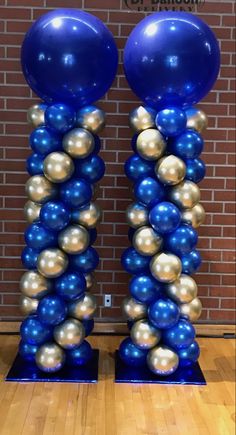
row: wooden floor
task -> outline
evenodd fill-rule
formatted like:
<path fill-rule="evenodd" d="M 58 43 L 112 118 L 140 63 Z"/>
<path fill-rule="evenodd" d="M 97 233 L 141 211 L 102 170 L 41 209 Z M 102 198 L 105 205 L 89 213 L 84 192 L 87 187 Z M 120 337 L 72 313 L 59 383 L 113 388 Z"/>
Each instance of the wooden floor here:
<path fill-rule="evenodd" d="M 120 384 L 114 384 L 114 366 L 113 353 L 122 338 L 118 337 L 91 337 L 91 343 L 101 349 L 100 356 L 100 372 L 99 383 L 95 385 L 87 385 L 44 383 L 5 383 L 4 378 L 14 358 L 17 349 L 18 337 L 14 336 L 0 336 L 0 435 L 29 435 L 33 434 L 46 435 L 52 434 L 59 435 L 63 434 L 70 435 L 187 435 L 201 434 L 220 435 L 234 434 L 235 411 L 234 404 L 234 341 L 227 339 L 198 339 L 202 350 L 200 363 L 207 381 L 207 386 L 140 385 Z"/>

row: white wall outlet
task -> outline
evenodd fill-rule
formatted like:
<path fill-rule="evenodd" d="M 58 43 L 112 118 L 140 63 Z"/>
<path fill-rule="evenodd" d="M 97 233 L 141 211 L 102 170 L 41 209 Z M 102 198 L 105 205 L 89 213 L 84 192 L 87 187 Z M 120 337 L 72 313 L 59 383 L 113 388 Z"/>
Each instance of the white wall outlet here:
<path fill-rule="evenodd" d="M 104 297 L 104 306 L 107 307 L 111 307 L 112 305 L 112 299 L 111 294 L 105 294 Z"/>

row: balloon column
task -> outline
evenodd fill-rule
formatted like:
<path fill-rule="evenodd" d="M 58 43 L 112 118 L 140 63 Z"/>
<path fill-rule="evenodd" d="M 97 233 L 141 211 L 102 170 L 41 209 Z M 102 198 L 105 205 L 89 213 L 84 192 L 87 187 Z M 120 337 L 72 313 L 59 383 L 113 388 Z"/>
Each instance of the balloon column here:
<path fill-rule="evenodd" d="M 129 37 L 124 51 L 124 66 L 127 79 L 134 92 L 144 101 L 144 105 L 133 110 L 130 115 L 130 125 L 135 134 L 132 141 L 134 153 L 125 163 L 126 176 L 134 183 L 134 202 L 127 208 L 127 221 L 130 226 L 130 239 L 133 245 L 123 253 L 122 262 L 124 269 L 133 276 L 129 284 L 130 296 L 124 300 L 123 306 L 130 330 L 130 338 L 126 338 L 120 345 L 119 354 L 125 364 L 135 367 L 147 366 L 155 375 L 165 376 L 174 373 L 178 367 L 190 366 L 199 359 L 199 347 L 195 339 L 195 331 L 192 324 L 200 317 L 202 305 L 197 295 L 197 284 L 191 276 L 200 267 L 201 257 L 196 247 L 198 239 L 197 228 L 203 223 L 205 215 L 204 209 L 200 202 L 200 191 L 198 185 L 205 175 L 205 166 L 200 157 L 204 144 L 201 134 L 207 126 L 207 117 L 202 111 L 192 105 L 200 100 L 211 89 L 219 71 L 219 48 L 214 35 L 207 25 L 191 14 L 167 12 L 150 15 L 138 24 Z"/>
<path fill-rule="evenodd" d="M 24 211 L 29 225 L 25 233 L 26 247 L 22 254 L 23 264 L 27 270 L 22 277 L 20 285 L 22 293 L 21 306 L 24 313 L 28 316 L 23 322 L 20 329 L 21 337 L 19 353 L 27 361 L 35 362 L 39 369 L 44 372 L 52 373 L 61 369 L 65 363 L 74 367 L 85 365 L 91 358 L 93 353 L 90 345 L 85 339 L 92 331 L 94 322 L 93 317 L 96 307 L 95 297 L 90 293 L 93 283 L 93 272 L 99 261 L 98 252 L 91 246 L 96 238 L 96 226 L 101 217 L 101 209 L 93 199 L 94 185 L 104 176 L 105 164 L 99 155 L 100 141 L 98 134 L 105 125 L 105 112 L 91 104 L 105 93 L 111 85 L 117 69 L 117 51 L 112 35 L 102 22 L 92 15 L 73 9 L 64 9 L 48 13 L 35 22 L 26 35 L 22 48 L 22 66 L 25 77 L 31 88 L 42 98 L 42 102 L 31 107 L 28 112 L 28 121 L 35 128 L 30 136 L 31 154 L 27 161 L 27 169 L 31 177 L 26 183 L 26 191 L 28 198 Z"/>

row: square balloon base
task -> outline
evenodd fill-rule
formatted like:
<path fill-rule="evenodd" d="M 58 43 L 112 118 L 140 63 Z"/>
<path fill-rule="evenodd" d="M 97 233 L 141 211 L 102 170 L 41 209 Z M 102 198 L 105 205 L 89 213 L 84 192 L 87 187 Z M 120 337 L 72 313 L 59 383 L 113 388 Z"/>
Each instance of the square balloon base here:
<path fill-rule="evenodd" d="M 193 364 L 191 367 L 180 368 L 176 370 L 173 374 L 166 376 L 159 376 L 154 374 L 146 367 L 137 368 L 135 367 L 130 367 L 124 364 L 119 355 L 119 351 L 116 351 L 115 356 L 115 383 L 135 383 L 170 384 L 195 385 L 206 385 L 206 381 L 204 377 L 203 373 L 198 363 Z"/>
<path fill-rule="evenodd" d="M 40 371 L 37 367 L 35 363 L 25 361 L 19 354 L 15 358 L 14 362 L 5 379 L 6 381 L 23 382 L 56 382 L 87 383 L 98 383 L 98 370 L 99 350 L 94 349 L 92 358 L 86 366 L 82 367 L 72 367 L 65 365 L 60 371 L 51 374 Z"/>

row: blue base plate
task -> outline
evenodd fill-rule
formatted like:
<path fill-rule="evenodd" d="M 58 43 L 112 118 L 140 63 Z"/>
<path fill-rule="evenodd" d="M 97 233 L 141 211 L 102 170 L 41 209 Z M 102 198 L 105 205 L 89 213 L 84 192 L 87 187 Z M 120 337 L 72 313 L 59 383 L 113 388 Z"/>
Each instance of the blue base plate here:
<path fill-rule="evenodd" d="M 51 374 L 40 371 L 37 367 L 35 363 L 25 361 L 18 353 L 12 366 L 5 379 L 6 381 L 29 382 L 61 382 L 84 383 L 98 383 L 98 368 L 99 350 L 94 349 L 92 359 L 88 362 L 86 366 L 78 367 L 72 367 L 65 365 L 60 371 Z"/>
<path fill-rule="evenodd" d="M 159 376 L 154 374 L 146 367 L 131 367 L 124 364 L 119 355 L 119 351 L 116 351 L 115 356 L 115 383 L 142 383 L 165 384 L 171 384 L 194 385 L 206 385 L 206 381 L 203 374 L 198 362 L 194 364 L 190 367 L 186 367 L 177 369 L 173 374 L 166 376 Z"/>

